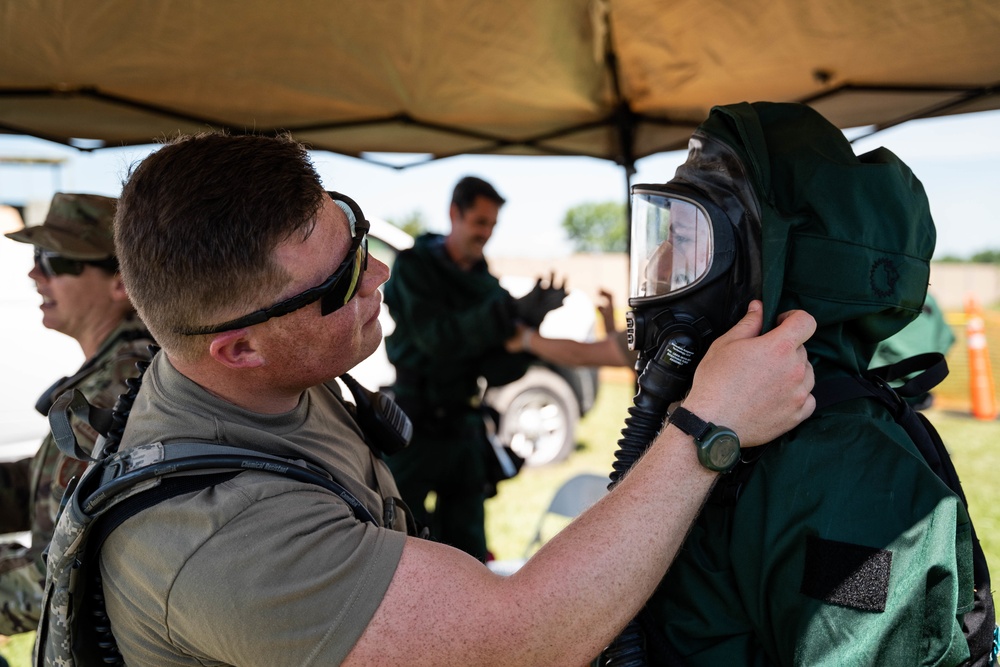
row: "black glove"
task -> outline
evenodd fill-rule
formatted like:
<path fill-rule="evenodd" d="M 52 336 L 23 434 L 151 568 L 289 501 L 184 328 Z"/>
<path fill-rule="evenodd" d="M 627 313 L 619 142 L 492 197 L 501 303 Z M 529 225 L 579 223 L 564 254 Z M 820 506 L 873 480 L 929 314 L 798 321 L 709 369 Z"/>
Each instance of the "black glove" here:
<path fill-rule="evenodd" d="M 554 273 L 547 286 L 543 283 L 543 279 L 539 278 L 532 290 L 527 294 L 515 300 L 515 308 L 518 319 L 533 328 L 537 329 L 548 312 L 561 306 L 566 296 L 565 281 L 560 287 L 554 284 Z"/>

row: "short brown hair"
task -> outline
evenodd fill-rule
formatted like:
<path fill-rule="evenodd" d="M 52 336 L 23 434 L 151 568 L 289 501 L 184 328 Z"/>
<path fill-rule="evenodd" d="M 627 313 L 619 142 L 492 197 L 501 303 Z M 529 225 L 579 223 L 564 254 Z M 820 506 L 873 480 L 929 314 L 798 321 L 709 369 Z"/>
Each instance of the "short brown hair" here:
<path fill-rule="evenodd" d="M 461 179 L 453 189 L 452 204 L 457 207 L 460 213 L 464 213 L 475 205 L 476 197 L 483 197 L 494 203 L 499 207 L 503 206 L 506 200 L 500 195 L 490 183 L 478 177 L 472 176 L 466 176 Z"/>
<path fill-rule="evenodd" d="M 191 359 L 203 346 L 199 338 L 176 334 L 179 330 L 197 328 L 268 305 L 291 278 L 272 259 L 275 247 L 298 232 L 309 233 L 325 193 L 305 147 L 287 137 L 235 136 L 213 133 L 179 138 L 161 148 L 133 168 L 124 185 L 115 220 L 115 240 L 125 286 L 135 306 L 157 341 L 170 353 Z"/>

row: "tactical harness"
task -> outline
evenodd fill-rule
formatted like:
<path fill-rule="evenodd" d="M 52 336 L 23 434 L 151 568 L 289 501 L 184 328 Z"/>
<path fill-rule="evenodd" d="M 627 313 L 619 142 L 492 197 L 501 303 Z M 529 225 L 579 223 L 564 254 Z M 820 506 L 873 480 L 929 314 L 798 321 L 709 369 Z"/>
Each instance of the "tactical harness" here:
<path fill-rule="evenodd" d="M 66 491 L 52 542 L 44 551 L 47 573 L 34 652 L 34 667 L 68 667 L 98 665 L 124 665 L 106 612 L 99 558 L 100 550 L 106 538 L 128 518 L 169 498 L 214 487 L 250 470 L 273 473 L 329 490 L 346 503 L 360 522 L 380 525 L 368 508 L 327 472 L 304 461 L 287 459 L 220 443 L 190 442 L 152 443 L 117 452 L 131 407 L 139 391 L 142 375 L 152 362 L 139 362 L 140 376 L 126 380 L 128 391 L 120 397 L 113 412 L 92 407 L 78 390 L 66 392 L 51 406 L 50 423 L 57 446 L 67 456 L 93 462 L 79 480 L 72 480 Z M 386 395 L 369 393 L 347 374 L 341 378 L 354 395 L 357 408 L 352 412 L 366 436 L 365 440 L 376 453 L 406 445 L 413 430 L 407 417 Z M 79 448 L 70 423 L 70 414 L 88 423 L 104 436 L 103 446 L 93 459 Z M 383 525 L 393 525 L 398 504 L 406 517 L 408 534 L 419 535 L 411 514 L 399 498 L 384 499 Z"/>

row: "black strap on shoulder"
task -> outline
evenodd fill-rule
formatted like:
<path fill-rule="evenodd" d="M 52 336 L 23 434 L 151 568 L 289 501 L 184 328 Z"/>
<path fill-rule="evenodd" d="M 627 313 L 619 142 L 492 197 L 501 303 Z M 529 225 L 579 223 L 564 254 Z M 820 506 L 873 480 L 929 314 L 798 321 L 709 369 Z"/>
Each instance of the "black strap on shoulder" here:
<path fill-rule="evenodd" d="M 323 474 L 317 469 L 278 457 L 240 448 L 213 443 L 192 443 L 184 442 L 166 446 L 185 450 L 185 455 L 142 466 L 127 472 L 117 473 L 113 457 L 103 460 L 98 466 L 107 466 L 113 475 L 102 478 L 99 486 L 86 492 L 79 503 L 85 514 L 94 514 L 107 501 L 137 484 L 158 477 L 163 479 L 181 473 L 215 470 L 235 470 L 239 471 L 256 470 L 279 475 L 301 482 L 316 485 L 333 493 L 345 502 L 359 521 L 380 525 L 374 516 L 360 500 L 328 474 Z M 192 447 L 206 449 L 205 454 L 187 454 Z"/>
<path fill-rule="evenodd" d="M 82 595 L 84 612 L 88 618 L 89 633 L 74 633 L 74 653 L 83 664 L 125 665 L 112 632 L 103 590 L 103 580 L 98 559 L 101 548 L 109 535 L 129 518 L 165 500 L 185 494 L 210 488 L 230 480 L 242 472 L 237 470 L 221 473 L 162 478 L 157 486 L 138 493 L 117 503 L 96 519 L 88 537 L 83 562 L 87 574 Z"/>
<path fill-rule="evenodd" d="M 891 410 L 894 416 L 904 410 L 897 405 L 901 398 L 913 398 L 929 391 L 939 384 L 948 374 L 947 362 L 941 353 L 924 353 L 893 364 L 869 370 L 865 376 L 844 376 L 828 379 L 816 384 L 812 393 L 817 401 L 816 411 L 845 400 L 861 397 L 876 397 Z M 893 387 L 889 384 L 904 378 L 908 378 L 898 386 Z"/>
<path fill-rule="evenodd" d="M 140 492 L 114 505 L 98 518 L 88 539 L 87 548 L 97 554 L 107 537 L 127 519 L 163 501 L 181 495 L 210 488 L 230 480 L 242 472 L 238 470 L 220 473 L 171 477 L 163 477 L 158 485 L 148 490 Z"/>

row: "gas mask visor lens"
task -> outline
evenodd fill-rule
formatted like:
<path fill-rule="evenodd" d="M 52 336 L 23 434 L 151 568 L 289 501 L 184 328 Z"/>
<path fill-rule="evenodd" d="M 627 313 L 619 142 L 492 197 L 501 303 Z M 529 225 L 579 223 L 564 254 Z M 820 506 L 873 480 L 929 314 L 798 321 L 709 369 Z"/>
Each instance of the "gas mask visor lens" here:
<path fill-rule="evenodd" d="M 674 295 L 691 289 L 707 276 L 712 264 L 714 246 L 711 220 L 705 209 L 693 200 L 636 186 L 632 195 L 632 238 L 630 270 L 631 297 L 636 298 Z"/>

